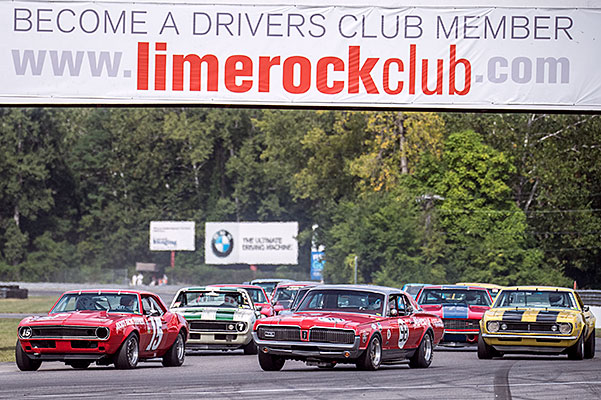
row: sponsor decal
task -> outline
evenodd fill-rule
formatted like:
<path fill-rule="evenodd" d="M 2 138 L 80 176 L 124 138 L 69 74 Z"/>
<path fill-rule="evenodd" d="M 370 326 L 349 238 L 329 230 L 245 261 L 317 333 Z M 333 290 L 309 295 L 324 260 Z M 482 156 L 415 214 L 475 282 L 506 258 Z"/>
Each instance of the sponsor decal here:
<path fill-rule="evenodd" d="M 330 317 L 321 317 L 317 319 L 322 322 L 335 323 L 344 323 L 347 321 L 345 320 L 340 318 Z"/>
<path fill-rule="evenodd" d="M 146 321 L 141 317 L 131 317 L 133 318 L 129 318 L 122 320 L 120 320 L 116 322 L 116 329 L 118 332 L 124 330 L 127 326 L 138 325 L 145 325 Z"/>

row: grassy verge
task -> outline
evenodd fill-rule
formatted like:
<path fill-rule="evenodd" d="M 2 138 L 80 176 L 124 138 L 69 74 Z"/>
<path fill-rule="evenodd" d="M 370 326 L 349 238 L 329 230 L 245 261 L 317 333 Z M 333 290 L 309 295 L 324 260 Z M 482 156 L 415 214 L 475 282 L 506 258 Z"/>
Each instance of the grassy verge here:
<path fill-rule="evenodd" d="M 58 298 L 55 296 L 42 296 L 40 297 L 32 297 L 25 299 L 0 299 L 0 313 L 29 313 L 36 314 L 48 312 Z"/>
<path fill-rule="evenodd" d="M 17 329 L 20 319 L 4 318 L 0 318 L 0 362 L 14 362 L 15 346 L 17 339 Z"/>

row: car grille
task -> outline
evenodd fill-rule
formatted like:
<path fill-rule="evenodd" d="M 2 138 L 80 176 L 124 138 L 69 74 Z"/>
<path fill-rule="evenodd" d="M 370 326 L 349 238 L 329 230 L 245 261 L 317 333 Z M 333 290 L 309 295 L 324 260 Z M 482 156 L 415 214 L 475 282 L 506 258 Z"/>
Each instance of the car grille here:
<path fill-rule="evenodd" d="M 292 327 L 270 326 L 259 326 L 257 329 L 257 334 L 260 340 L 266 340 L 289 341 L 301 341 L 300 327 Z"/>
<path fill-rule="evenodd" d="M 32 339 L 39 338 L 57 338 L 61 339 L 74 338 L 98 338 L 97 333 L 97 327 L 84 327 L 62 326 L 49 326 L 47 327 L 32 327 Z"/>
<path fill-rule="evenodd" d="M 198 332 L 218 332 L 229 333 L 236 332 L 236 322 L 232 321 L 191 321 L 190 324 L 190 330 Z M 229 326 L 233 326 L 235 329 L 229 329 Z"/>
<path fill-rule="evenodd" d="M 449 319 L 443 319 L 444 327 L 446 329 L 471 329 L 471 330 L 475 329 L 479 329 L 479 320 L 471 320 Z"/>
<path fill-rule="evenodd" d="M 548 322 L 549 323 L 533 322 L 501 322 L 507 326 L 507 329 L 503 329 L 499 332 L 514 332 L 543 333 L 558 333 L 557 330 L 553 332 L 552 327 L 557 325 L 556 323 Z"/>
<path fill-rule="evenodd" d="M 310 330 L 309 340 L 313 342 L 338 343 L 343 344 L 353 344 L 355 339 L 355 335 L 354 331 L 345 330 L 329 329 L 315 328 Z"/>

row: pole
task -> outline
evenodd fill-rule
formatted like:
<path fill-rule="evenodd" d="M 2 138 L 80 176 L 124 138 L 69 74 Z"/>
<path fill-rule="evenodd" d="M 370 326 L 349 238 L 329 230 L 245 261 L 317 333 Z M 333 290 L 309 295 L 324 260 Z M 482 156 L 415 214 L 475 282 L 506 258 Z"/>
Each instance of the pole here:
<path fill-rule="evenodd" d="M 354 258 L 354 283 L 357 284 L 357 270 L 358 258 L 356 255 Z"/>
<path fill-rule="evenodd" d="M 171 251 L 171 268 L 174 268 L 175 264 L 175 251 Z"/>

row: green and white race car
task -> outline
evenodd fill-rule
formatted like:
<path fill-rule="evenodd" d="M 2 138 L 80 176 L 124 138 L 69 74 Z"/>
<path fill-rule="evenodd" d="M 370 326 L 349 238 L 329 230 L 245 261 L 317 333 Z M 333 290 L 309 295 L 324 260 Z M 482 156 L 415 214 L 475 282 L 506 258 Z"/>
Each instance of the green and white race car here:
<path fill-rule="evenodd" d="M 253 340 L 252 333 L 253 326 L 259 313 L 255 308 L 253 301 L 245 289 L 233 287 L 192 287 L 179 289 L 170 306 L 170 311 L 180 314 L 189 322 L 190 331 L 189 339 L 186 343 L 186 350 L 230 350 L 243 349 L 245 354 L 256 354 L 257 347 Z"/>

